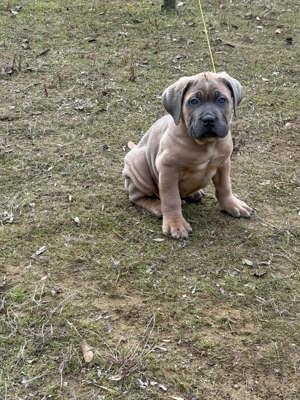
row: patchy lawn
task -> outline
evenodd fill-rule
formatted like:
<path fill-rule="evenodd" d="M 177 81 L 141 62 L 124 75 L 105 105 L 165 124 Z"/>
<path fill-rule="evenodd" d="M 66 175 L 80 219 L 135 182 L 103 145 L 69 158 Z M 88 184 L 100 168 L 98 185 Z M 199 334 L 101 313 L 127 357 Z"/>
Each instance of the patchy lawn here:
<path fill-rule="evenodd" d="M 247 93 L 233 127 L 235 146 L 233 157 L 233 190 L 257 210 L 252 220 L 235 220 L 220 213 L 210 188 L 202 204 L 186 206 L 184 213 L 193 226 L 193 235 L 186 241 L 174 241 L 161 235 L 161 221 L 132 206 L 123 190 L 122 166 L 128 140 L 137 140 L 163 111 L 160 101 L 162 90 L 181 76 L 211 69 L 197 1 L 185 1 L 176 14 L 161 14 L 161 0 L 71 0 L 4 1 L 0 5 L 0 169 L 1 188 L 0 209 L 0 322 L 0 399 L 60 399 L 135 400 L 154 399 L 197 400 L 300 400 L 300 311 L 299 238 L 300 234 L 299 173 L 299 28 L 299 5 L 294 1 L 202 1 L 218 71 L 225 70 L 244 84 Z M 84 362 L 81 347 L 83 338 L 95 349 L 91 363 Z"/>

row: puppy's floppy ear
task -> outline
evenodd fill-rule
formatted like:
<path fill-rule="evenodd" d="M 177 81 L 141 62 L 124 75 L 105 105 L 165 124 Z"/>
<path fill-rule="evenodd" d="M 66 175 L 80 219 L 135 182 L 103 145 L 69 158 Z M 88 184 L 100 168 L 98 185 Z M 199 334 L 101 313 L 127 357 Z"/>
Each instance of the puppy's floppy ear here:
<path fill-rule="evenodd" d="M 236 112 L 237 108 L 241 101 L 244 95 L 244 90 L 242 86 L 239 81 L 235 79 L 230 76 L 225 72 L 221 72 L 217 74 L 219 75 L 219 76 L 228 87 L 230 89 L 233 99 L 233 104 L 234 114 L 236 117 Z"/>
<path fill-rule="evenodd" d="M 162 95 L 162 101 L 163 105 L 168 113 L 172 116 L 176 125 L 178 125 L 180 121 L 183 101 L 184 95 L 188 88 L 191 82 L 190 78 L 186 77 L 182 77 L 176 82 L 170 86 L 166 89 L 164 91 Z"/>

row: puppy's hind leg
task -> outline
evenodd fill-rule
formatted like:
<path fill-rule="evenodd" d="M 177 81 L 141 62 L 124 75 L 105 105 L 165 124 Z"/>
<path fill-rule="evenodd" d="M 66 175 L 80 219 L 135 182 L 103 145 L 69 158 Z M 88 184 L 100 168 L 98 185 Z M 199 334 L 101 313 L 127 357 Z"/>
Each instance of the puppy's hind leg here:
<path fill-rule="evenodd" d="M 161 207 L 161 203 L 159 198 L 153 195 L 151 195 L 144 193 L 136 187 L 131 179 L 131 178 L 126 176 L 125 179 L 125 189 L 127 192 L 129 196 L 129 200 L 136 205 L 141 207 L 145 209 L 154 215 L 158 217 L 162 217 Z"/>
<path fill-rule="evenodd" d="M 142 207 L 154 215 L 158 217 L 162 217 L 161 207 L 161 203 L 160 199 L 152 197 L 144 197 L 134 202 L 134 203 L 139 206 Z"/>

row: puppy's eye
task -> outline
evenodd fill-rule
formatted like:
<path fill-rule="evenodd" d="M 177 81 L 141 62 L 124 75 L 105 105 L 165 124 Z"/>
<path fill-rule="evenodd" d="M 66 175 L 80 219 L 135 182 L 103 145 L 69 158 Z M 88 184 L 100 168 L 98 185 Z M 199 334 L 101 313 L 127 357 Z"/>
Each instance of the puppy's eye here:
<path fill-rule="evenodd" d="M 220 96 L 222 97 L 218 97 L 216 101 L 218 104 L 225 104 L 227 102 L 227 98 L 225 97 Z"/>
<path fill-rule="evenodd" d="M 194 106 L 200 104 L 200 102 L 199 98 L 195 97 L 194 97 L 189 100 L 189 104 L 193 105 Z"/>

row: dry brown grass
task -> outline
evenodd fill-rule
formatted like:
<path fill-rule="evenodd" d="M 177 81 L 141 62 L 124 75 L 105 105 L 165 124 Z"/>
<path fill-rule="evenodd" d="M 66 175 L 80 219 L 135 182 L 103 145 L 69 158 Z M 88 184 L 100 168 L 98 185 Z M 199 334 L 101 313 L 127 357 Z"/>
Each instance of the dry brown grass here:
<path fill-rule="evenodd" d="M 210 69 L 205 40 L 199 21 L 196 1 L 184 2 L 176 15 L 160 14 L 160 1 L 29 1 L 18 3 L 11 1 L 0 4 L 0 86 L 0 166 L 1 188 L 0 211 L 0 291 L 0 399 L 95 399 L 274 400 L 296 400 L 300 399 L 299 348 L 299 142 L 298 33 L 299 7 L 294 1 L 203 1 L 218 70 L 226 70 L 246 86 L 246 96 L 234 125 L 235 147 L 233 158 L 234 191 L 257 210 L 251 221 L 234 220 L 219 213 L 210 188 L 202 205 L 189 205 L 184 210 L 186 217 L 193 223 L 194 233 L 188 241 L 178 242 L 165 238 L 161 243 L 161 222 L 130 205 L 124 192 L 121 171 L 127 141 L 138 139 L 162 112 L 159 97 L 165 87 L 182 75 Z M 93 362 L 84 363 L 80 346 L 83 338 L 96 349 Z M 43 253 L 35 253 L 45 245 Z"/>

